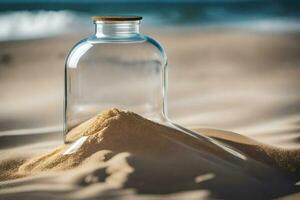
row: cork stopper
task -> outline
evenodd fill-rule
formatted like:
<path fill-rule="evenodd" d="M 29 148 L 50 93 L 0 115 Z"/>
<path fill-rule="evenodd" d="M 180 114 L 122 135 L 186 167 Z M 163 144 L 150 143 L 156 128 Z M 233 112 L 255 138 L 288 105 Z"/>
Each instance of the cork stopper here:
<path fill-rule="evenodd" d="M 90 18 L 94 21 L 93 22 L 99 21 L 106 22 L 110 22 L 127 21 L 135 21 L 140 20 L 143 18 L 140 16 L 93 16 Z"/>

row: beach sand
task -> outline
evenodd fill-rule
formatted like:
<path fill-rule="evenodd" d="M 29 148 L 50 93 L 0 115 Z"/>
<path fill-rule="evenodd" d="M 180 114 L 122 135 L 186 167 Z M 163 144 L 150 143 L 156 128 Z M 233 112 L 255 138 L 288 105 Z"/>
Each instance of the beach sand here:
<path fill-rule="evenodd" d="M 57 185 L 63 184 L 65 188 L 77 187 L 70 191 L 80 193 L 81 189 L 91 191 L 81 194 L 83 199 L 96 198 L 114 199 L 116 191 L 127 189 L 135 189 L 127 198 L 138 197 L 147 194 L 159 194 L 156 198 L 164 198 L 160 194 L 165 194 L 165 199 L 170 198 L 168 194 L 181 191 L 197 190 L 206 198 L 270 199 L 286 194 L 294 193 L 298 191 L 296 183 L 300 170 L 300 161 L 299 152 L 294 150 L 285 151 L 269 146 L 265 146 L 247 138 L 230 133 L 225 133 L 221 131 L 201 130 L 220 140 L 227 141 L 227 146 L 230 142 L 238 144 L 236 150 L 227 151 L 199 134 L 197 139 L 170 127 L 161 125 L 143 118 L 135 113 L 114 109 L 110 109 L 101 113 L 94 118 L 71 130 L 67 137 L 73 144 L 63 145 L 47 153 L 30 158 L 16 159 L 11 159 L 2 162 L 0 166 L 1 170 L 0 181 L 7 181 L 1 183 L 3 197 L 14 199 L 24 198 L 24 193 L 28 187 L 35 188 L 28 196 L 28 198 L 41 197 L 45 194 L 35 194 L 40 187 L 32 186 L 31 183 L 42 177 L 58 188 L 51 191 L 46 189 L 45 196 L 52 195 L 56 198 L 73 199 L 73 194 L 69 194 L 70 190 L 64 190 L 63 194 L 56 190 L 62 188 Z M 19 193 L 12 179 L 18 179 L 23 182 Z M 191 197 L 195 198 L 194 193 L 186 192 L 187 198 Z M 103 191 L 99 194 L 98 187 L 102 187 Z M 183 197 L 173 197 L 178 200 Z M 237 150 L 238 154 L 232 152 Z"/>
<path fill-rule="evenodd" d="M 241 199 L 268 199 L 272 198 L 295 199 L 299 198 L 299 152 L 299 92 L 300 51 L 299 34 L 273 34 L 237 31 L 212 31 L 188 30 L 186 31 L 149 31 L 149 34 L 158 39 L 166 49 L 169 60 L 169 114 L 171 119 L 183 126 L 194 130 L 201 135 L 207 135 L 236 149 L 246 160 L 231 155 L 215 146 L 208 145 L 208 141 L 177 138 L 178 131 L 167 137 L 154 137 L 154 133 L 166 135 L 174 131 L 163 128 L 164 132 L 154 131 L 142 137 L 141 144 L 149 145 L 147 151 L 142 147 L 137 148 L 134 134 L 128 136 L 132 144 L 125 147 L 113 142 L 104 149 L 92 151 L 93 155 L 83 157 L 82 166 L 70 163 L 68 170 L 61 171 L 59 167 L 49 171 L 42 167 L 32 168 L 26 165 L 43 154 L 47 154 L 62 145 L 61 125 L 62 121 L 63 81 L 64 59 L 68 50 L 83 35 L 67 36 L 29 41 L 9 42 L 1 43 L 0 62 L 0 90 L 1 94 L 0 113 L 0 155 L 1 179 L 19 178 L 0 182 L 0 199 L 160 199 L 205 199 L 210 198 Z M 22 164 L 21 173 L 15 173 Z M 136 123 L 144 129 L 143 123 Z M 152 130 L 148 127 L 144 132 Z M 122 132 L 116 132 L 116 137 Z"/>

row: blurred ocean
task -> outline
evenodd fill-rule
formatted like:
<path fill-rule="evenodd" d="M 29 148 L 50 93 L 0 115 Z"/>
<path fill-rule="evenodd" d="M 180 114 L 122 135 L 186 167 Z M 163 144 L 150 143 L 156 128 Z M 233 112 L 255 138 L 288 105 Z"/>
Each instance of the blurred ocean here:
<path fill-rule="evenodd" d="M 55 0 L 0 0 L 0 41 L 38 38 L 52 36 L 71 32 L 92 31 L 90 16 L 95 15 L 140 15 L 144 17 L 143 24 L 150 27 L 159 27 L 162 29 L 170 27 L 191 27 L 214 28 L 232 28 L 245 29 L 254 31 L 273 32 L 296 32 L 300 31 L 300 0 L 284 0 L 280 1 L 260 0 L 209 0 L 187 1 L 170 1 L 172 0 L 153 1 L 141 0 L 143 1 L 127 0 L 96 1 L 94 0 L 78 1 L 65 0 L 61 1 Z"/>

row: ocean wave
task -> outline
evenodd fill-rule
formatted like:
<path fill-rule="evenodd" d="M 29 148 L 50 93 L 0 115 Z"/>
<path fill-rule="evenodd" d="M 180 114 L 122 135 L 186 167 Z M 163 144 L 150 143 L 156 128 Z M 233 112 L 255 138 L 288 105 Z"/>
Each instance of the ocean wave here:
<path fill-rule="evenodd" d="M 58 35 L 61 34 L 81 32 L 92 32 L 93 27 L 91 23 L 90 16 L 96 13 L 87 13 L 68 10 L 64 10 L 62 11 L 13 11 L 0 13 L 0 41 L 15 40 L 22 40 L 40 38 Z M 189 27 L 216 28 L 227 28 L 240 29 L 252 31 L 269 32 L 300 32 L 300 19 L 291 17 L 277 17 L 255 16 L 257 17 L 241 15 L 244 17 L 239 17 L 235 15 L 223 13 L 222 15 L 227 17 L 218 18 L 218 17 L 210 15 L 205 17 L 196 15 L 192 17 L 187 17 L 182 13 L 175 10 L 170 10 L 166 13 L 168 17 L 164 17 L 159 14 L 151 13 L 139 13 L 144 17 L 143 22 L 143 26 L 154 27 L 174 27 L 183 29 Z"/>
<path fill-rule="evenodd" d="M 69 11 L 38 11 L 34 12 L 30 11 L 19 11 L 15 12 L 9 12 L 0 14 L 0 41 L 11 40 L 29 39 L 47 37 L 61 34 L 71 32 L 78 32 L 84 30 L 88 30 L 88 26 L 86 21 L 80 16 L 73 12 Z"/>

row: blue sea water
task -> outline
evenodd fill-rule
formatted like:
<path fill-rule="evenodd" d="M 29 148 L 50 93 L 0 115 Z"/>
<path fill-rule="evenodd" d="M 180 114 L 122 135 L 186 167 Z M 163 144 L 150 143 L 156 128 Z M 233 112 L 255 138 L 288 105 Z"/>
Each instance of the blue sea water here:
<path fill-rule="evenodd" d="M 201 0 L 195 1 L 147 0 L 135 1 L 137 0 L 118 0 L 104 1 L 89 0 L 83 1 L 59 0 L 0 0 L 0 40 L 8 40 L 44 37 L 70 32 L 86 31 L 90 31 L 91 27 L 90 16 L 97 15 L 140 15 L 144 17 L 143 22 L 144 26 L 157 27 L 163 28 L 168 27 L 178 27 L 182 28 L 189 27 L 217 28 L 221 27 L 232 28 L 239 28 L 259 31 L 282 32 L 300 32 L 300 1 L 294 0 L 271 1 L 269 0 Z"/>

